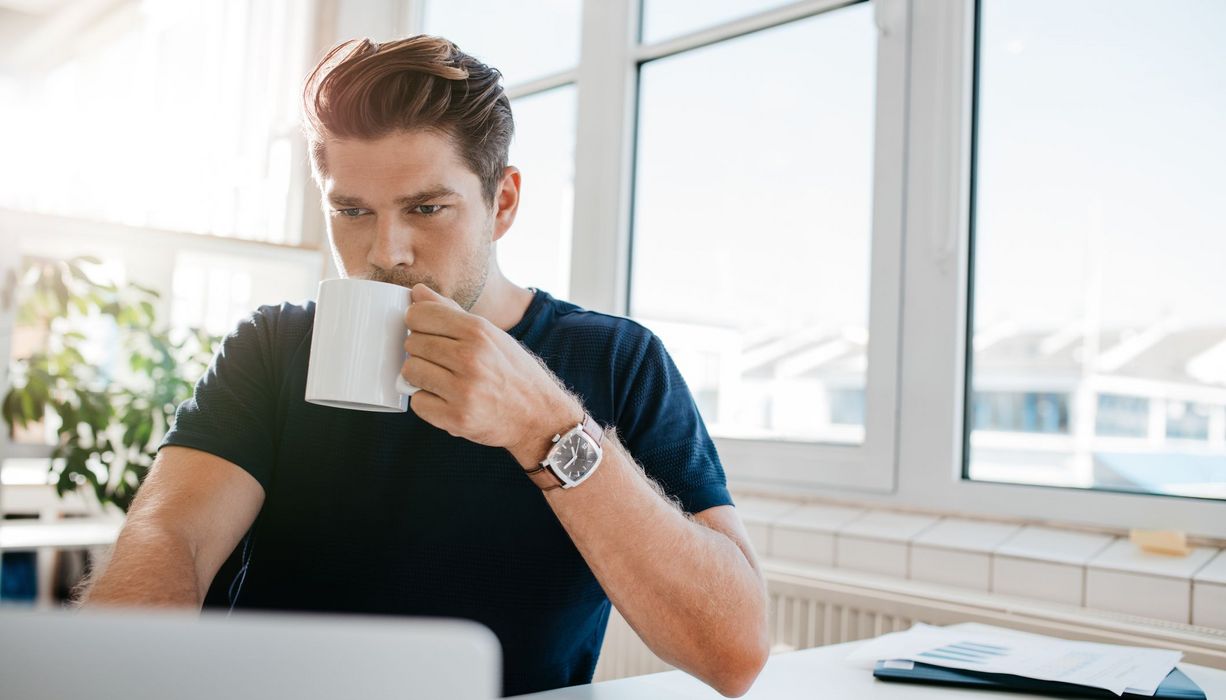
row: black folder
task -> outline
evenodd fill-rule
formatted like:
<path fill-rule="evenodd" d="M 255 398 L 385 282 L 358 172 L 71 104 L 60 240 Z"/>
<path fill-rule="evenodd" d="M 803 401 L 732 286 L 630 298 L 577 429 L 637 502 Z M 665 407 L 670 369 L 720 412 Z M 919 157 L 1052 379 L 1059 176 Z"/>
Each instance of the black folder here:
<path fill-rule="evenodd" d="M 1206 700 L 1206 694 L 1178 668 L 1171 670 L 1152 697 L 1128 693 L 1118 696 L 1108 690 L 1061 682 L 1048 681 L 1006 674 L 988 673 L 942 667 L 916 662 L 912 668 L 899 668 L 887 667 L 885 661 L 878 661 L 872 674 L 883 681 L 906 682 L 968 687 L 978 690 L 995 690 L 1080 698 L 1140 698 Z"/>

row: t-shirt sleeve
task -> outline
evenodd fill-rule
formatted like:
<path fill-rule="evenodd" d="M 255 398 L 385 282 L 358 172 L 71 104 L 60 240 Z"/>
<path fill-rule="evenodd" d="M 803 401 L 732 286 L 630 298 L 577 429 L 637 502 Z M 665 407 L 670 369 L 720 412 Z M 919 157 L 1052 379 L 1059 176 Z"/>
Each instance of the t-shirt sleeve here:
<path fill-rule="evenodd" d="M 680 373 L 658 337 L 651 334 L 632 360 L 632 370 L 617 423 L 621 440 L 632 456 L 669 496 L 678 500 L 686 513 L 697 513 L 715 506 L 733 504 L 719 457 L 691 394 Z"/>
<path fill-rule="evenodd" d="M 175 421 L 158 448 L 170 445 L 188 447 L 210 453 L 234 463 L 252 475 L 267 493 L 275 457 L 274 435 L 276 382 L 274 369 L 273 344 L 275 321 L 271 307 L 264 307 L 243 321 L 224 339 L 208 370 L 195 386 L 194 394 L 177 408 Z"/>

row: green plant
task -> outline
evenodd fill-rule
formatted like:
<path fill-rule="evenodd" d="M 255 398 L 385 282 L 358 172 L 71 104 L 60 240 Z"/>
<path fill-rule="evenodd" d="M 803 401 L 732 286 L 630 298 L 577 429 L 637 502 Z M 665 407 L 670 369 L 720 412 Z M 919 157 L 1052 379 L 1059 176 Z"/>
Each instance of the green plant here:
<path fill-rule="evenodd" d="M 2 416 L 12 436 L 15 428 L 36 424 L 53 414 L 59 419 L 50 467 L 59 495 L 87 486 L 101 505 L 112 504 L 126 512 L 155 457 L 158 441 L 173 421 L 176 406 L 191 395 L 194 383 L 209 363 L 218 339 L 196 329 L 176 333 L 156 324 L 156 291 L 130 283 L 120 287 L 101 277 L 99 260 L 82 257 L 69 260 L 29 259 L 19 282 L 16 328 L 43 338 L 42 348 L 12 363 L 12 382 L 3 399 Z"/>

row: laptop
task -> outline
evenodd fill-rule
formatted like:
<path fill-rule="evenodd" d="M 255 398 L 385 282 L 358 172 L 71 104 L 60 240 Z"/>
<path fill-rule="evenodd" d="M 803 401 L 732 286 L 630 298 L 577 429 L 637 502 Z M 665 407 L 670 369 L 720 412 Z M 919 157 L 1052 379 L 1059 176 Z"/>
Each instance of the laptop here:
<path fill-rule="evenodd" d="M 499 696 L 501 681 L 501 651 L 494 633 L 477 623 L 457 620 L 250 613 L 230 615 L 134 611 L 82 612 L 41 612 L 0 610 L 0 697 L 28 700 L 112 697 L 128 700 L 290 698 L 297 700 L 444 698 L 451 700 L 486 700 Z"/>

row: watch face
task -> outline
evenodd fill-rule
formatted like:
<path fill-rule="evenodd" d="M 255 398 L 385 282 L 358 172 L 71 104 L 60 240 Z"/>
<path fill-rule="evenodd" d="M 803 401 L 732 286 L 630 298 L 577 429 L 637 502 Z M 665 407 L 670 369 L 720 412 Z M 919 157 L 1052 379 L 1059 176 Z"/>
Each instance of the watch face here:
<path fill-rule="evenodd" d="M 560 440 L 550 462 L 555 472 L 568 482 L 575 483 L 583 480 L 595 467 L 598 462 L 600 455 L 586 436 L 579 431 L 572 431 Z"/>

